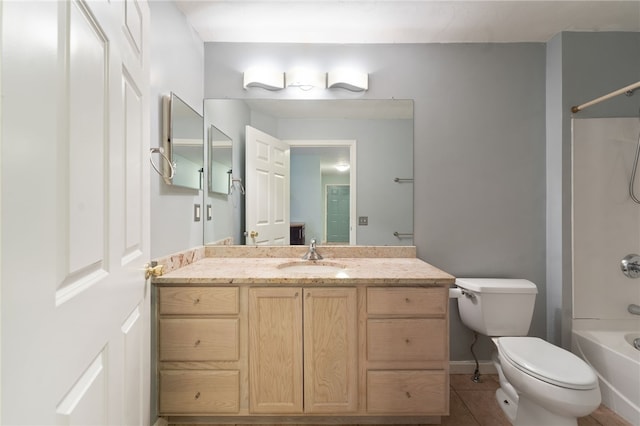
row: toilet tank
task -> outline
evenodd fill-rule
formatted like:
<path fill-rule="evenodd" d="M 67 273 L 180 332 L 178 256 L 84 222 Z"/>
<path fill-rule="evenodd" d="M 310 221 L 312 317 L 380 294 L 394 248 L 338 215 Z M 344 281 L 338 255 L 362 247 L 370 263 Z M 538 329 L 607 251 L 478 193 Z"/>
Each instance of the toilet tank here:
<path fill-rule="evenodd" d="M 537 291 L 535 284 L 527 280 L 519 279 L 456 278 L 456 284 L 462 291 L 462 295 L 458 297 L 458 306 L 461 319 L 466 326 L 481 334 L 489 336 L 526 336 L 530 327 Z"/>

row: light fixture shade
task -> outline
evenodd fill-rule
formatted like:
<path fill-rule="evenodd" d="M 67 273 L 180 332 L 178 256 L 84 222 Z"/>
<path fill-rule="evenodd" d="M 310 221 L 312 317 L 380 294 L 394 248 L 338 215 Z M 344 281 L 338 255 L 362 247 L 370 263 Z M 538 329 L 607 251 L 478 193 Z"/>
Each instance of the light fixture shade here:
<path fill-rule="evenodd" d="M 269 90 L 279 90 L 284 89 L 284 73 L 261 68 L 252 68 L 245 71 L 243 77 L 243 88 L 246 89 L 250 87 L 258 87 Z"/>
<path fill-rule="evenodd" d="M 304 90 L 309 90 L 313 88 L 326 88 L 326 75 L 328 74 L 305 69 L 295 69 L 285 73 L 285 81 L 287 87 L 298 87 Z"/>
<path fill-rule="evenodd" d="M 368 74 L 356 71 L 342 69 L 344 70 L 338 70 L 332 71 L 327 74 L 327 88 L 341 88 L 353 91 L 364 91 L 368 90 Z"/>

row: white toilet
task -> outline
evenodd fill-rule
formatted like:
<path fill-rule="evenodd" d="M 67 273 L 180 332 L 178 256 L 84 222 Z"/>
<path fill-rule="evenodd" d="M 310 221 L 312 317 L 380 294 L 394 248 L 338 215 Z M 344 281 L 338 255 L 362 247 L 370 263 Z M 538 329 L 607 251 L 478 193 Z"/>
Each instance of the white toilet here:
<path fill-rule="evenodd" d="M 531 322 L 537 289 L 531 281 L 517 279 L 499 279 L 457 278 L 455 284 L 459 287 L 458 304 L 461 320 L 466 326 L 479 333 L 491 337 L 497 348 L 493 361 L 499 374 L 501 387 L 495 392 L 498 402 L 509 419 L 515 426 L 577 426 L 577 417 L 588 415 L 600 405 L 601 397 L 597 377 L 591 367 L 574 354 L 536 337 L 526 337 Z"/>

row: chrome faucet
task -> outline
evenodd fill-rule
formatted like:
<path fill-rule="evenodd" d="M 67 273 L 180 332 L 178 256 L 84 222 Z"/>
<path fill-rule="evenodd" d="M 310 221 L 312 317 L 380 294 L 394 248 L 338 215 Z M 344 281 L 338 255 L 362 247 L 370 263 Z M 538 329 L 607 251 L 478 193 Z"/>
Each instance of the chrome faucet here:
<path fill-rule="evenodd" d="M 304 260 L 320 260 L 324 258 L 316 251 L 316 240 L 312 238 L 309 248 L 307 252 L 302 258 Z"/>
<path fill-rule="evenodd" d="M 640 315 L 640 306 L 635 304 L 629 304 L 628 307 L 628 312 L 635 315 Z"/>

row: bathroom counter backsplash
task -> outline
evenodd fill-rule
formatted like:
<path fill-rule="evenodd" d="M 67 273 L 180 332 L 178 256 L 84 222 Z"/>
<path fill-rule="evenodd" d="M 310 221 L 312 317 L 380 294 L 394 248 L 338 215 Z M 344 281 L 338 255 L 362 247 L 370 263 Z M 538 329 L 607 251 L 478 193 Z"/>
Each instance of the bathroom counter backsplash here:
<path fill-rule="evenodd" d="M 299 265 L 303 267 L 314 262 L 301 260 L 301 256 L 307 251 L 304 246 L 267 247 L 243 246 L 206 246 L 204 250 L 204 257 L 200 258 L 201 254 L 167 257 L 173 261 L 171 270 L 165 264 L 165 275 L 153 278 L 153 283 L 159 285 L 255 284 L 304 285 L 320 284 L 327 285 L 351 285 L 361 283 L 371 285 L 416 284 L 449 285 L 454 283 L 455 277 L 415 257 L 415 246 L 392 247 L 386 246 L 322 246 L 317 249 L 324 258 L 318 265 L 338 266 L 337 271 L 322 271 L 318 273 L 302 272 L 281 267 L 285 265 Z M 183 260 L 183 266 L 175 268 L 180 262 L 179 258 Z M 161 258 L 156 260 L 163 265 Z M 184 259 L 193 260 L 187 263 Z"/>

